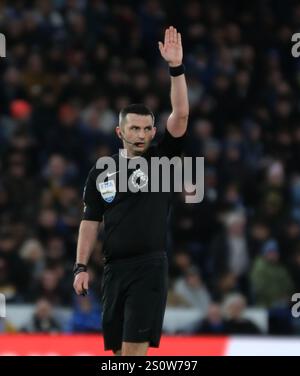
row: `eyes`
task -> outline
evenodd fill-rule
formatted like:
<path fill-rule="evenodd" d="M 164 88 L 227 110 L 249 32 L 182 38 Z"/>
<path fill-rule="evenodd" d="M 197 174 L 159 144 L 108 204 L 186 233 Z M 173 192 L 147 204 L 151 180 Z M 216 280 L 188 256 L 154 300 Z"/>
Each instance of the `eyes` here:
<path fill-rule="evenodd" d="M 132 129 L 130 130 L 137 131 L 141 129 L 141 128 L 137 126 L 133 126 L 129 128 Z M 152 130 L 152 126 L 147 126 L 149 127 L 145 127 L 144 130 L 146 132 L 150 132 Z"/>

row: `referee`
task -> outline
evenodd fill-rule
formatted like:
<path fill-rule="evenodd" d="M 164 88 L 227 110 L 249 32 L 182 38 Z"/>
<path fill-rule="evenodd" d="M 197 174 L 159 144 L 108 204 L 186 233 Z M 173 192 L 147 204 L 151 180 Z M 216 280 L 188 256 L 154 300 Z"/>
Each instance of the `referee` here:
<path fill-rule="evenodd" d="M 89 173 L 84 190 L 84 212 L 79 231 L 76 262 L 74 268 L 74 288 L 77 294 L 87 294 L 88 282 L 87 264 L 97 238 L 100 222 L 104 221 L 104 269 L 102 281 L 103 331 L 105 350 L 111 350 L 117 355 L 146 355 L 149 347 L 159 347 L 167 296 L 168 266 L 165 246 L 167 227 L 167 218 L 170 204 L 171 192 L 118 192 L 116 188 L 120 174 L 118 162 L 119 155 L 114 155 L 117 170 L 106 174 L 110 182 L 96 187 L 96 181 L 100 171 L 94 166 Z M 171 98 L 172 112 L 168 119 L 164 136 L 158 145 L 150 144 L 156 133 L 153 113 L 142 104 L 133 104 L 121 110 L 119 118 L 119 125 L 116 129 L 117 136 L 122 139 L 126 154 L 121 155 L 126 161 L 127 175 L 131 180 L 135 176 L 135 184 L 141 188 L 151 180 L 142 170 L 129 170 L 128 163 L 129 159 L 142 157 L 149 163 L 152 157 L 169 157 L 180 156 L 187 125 L 189 111 L 187 89 L 182 60 L 183 56 L 181 36 L 172 25 L 165 32 L 164 43 L 159 42 L 158 46 L 162 57 L 168 62 L 171 79 Z"/>

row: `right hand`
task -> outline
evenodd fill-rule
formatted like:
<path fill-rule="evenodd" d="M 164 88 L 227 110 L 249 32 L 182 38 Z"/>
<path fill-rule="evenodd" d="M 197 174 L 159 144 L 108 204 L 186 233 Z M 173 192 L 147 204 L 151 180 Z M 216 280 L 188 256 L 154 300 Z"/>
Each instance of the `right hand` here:
<path fill-rule="evenodd" d="M 88 289 L 89 276 L 88 272 L 79 272 L 75 277 L 74 281 L 73 286 L 77 295 L 81 295 L 87 293 Z"/>

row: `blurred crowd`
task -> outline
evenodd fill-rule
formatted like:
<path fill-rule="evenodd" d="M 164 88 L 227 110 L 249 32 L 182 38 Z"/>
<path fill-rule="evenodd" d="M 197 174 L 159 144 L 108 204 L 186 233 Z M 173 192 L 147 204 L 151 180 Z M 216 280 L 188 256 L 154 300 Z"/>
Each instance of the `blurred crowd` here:
<path fill-rule="evenodd" d="M 0 31 L 6 36 L 7 57 L 0 60 L 0 290 L 9 302 L 37 304 L 35 314 L 23 330 L 34 331 L 97 331 L 101 325 L 99 299 L 102 268 L 102 236 L 101 232 L 90 263 L 91 295 L 86 301 L 74 297 L 72 287 L 77 234 L 82 212 L 82 191 L 87 173 L 97 158 L 117 152 L 121 145 L 114 133 L 120 109 L 130 103 L 144 102 L 156 115 L 159 137 L 162 133 L 171 109 L 169 96 L 170 82 L 167 66 L 160 56 L 157 41 L 162 40 L 165 27 L 173 23 L 182 34 L 190 108 L 189 129 L 185 145 L 185 156 L 205 157 L 205 190 L 203 203 L 184 204 L 184 195 L 176 195 L 171 218 L 168 246 L 170 261 L 170 288 L 168 305 L 199 308 L 205 318 L 193 329 L 195 333 L 258 333 L 259 329 L 241 315 L 246 307 L 263 307 L 268 311 L 270 333 L 295 334 L 299 332 L 291 317 L 291 296 L 300 290 L 300 125 L 299 118 L 300 62 L 291 55 L 291 36 L 300 28 L 300 7 L 297 1 L 227 1 L 189 0 L 185 1 L 129 0 L 62 0 L 18 1 L 1 1 L 0 8 Z M 73 307 L 75 315 L 64 329 L 52 316 L 52 309 L 58 306 Z"/>

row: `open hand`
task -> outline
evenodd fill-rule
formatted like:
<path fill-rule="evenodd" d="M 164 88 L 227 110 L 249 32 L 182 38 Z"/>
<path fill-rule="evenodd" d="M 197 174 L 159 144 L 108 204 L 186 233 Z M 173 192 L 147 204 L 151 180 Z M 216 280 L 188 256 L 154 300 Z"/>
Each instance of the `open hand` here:
<path fill-rule="evenodd" d="M 158 42 L 160 52 L 163 58 L 167 61 L 170 66 L 177 66 L 182 64 L 183 54 L 183 52 L 181 40 L 181 34 L 172 26 L 168 27 L 165 32 L 164 43 L 160 42 Z"/>

